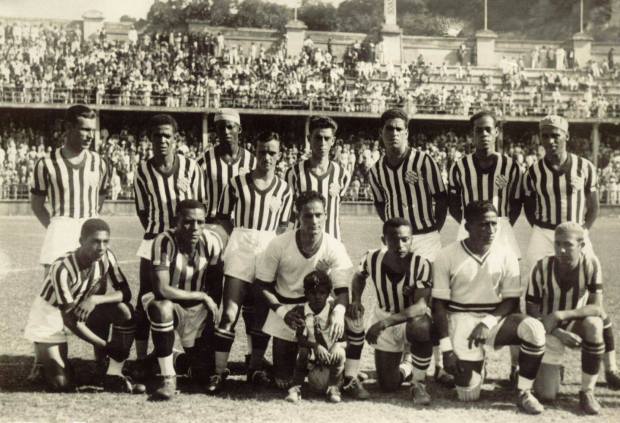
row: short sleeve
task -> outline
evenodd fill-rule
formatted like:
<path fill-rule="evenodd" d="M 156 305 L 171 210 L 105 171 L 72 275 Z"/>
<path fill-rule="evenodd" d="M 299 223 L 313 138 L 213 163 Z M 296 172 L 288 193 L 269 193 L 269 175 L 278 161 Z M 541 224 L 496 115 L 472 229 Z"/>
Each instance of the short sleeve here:
<path fill-rule="evenodd" d="M 587 193 L 596 192 L 598 183 L 597 178 L 597 173 L 592 163 L 584 160 L 586 167 L 585 172 L 584 191 Z"/>
<path fill-rule="evenodd" d="M 460 196 L 461 191 L 459 173 L 458 167 L 456 162 L 453 163 L 449 172 L 449 179 L 448 184 L 449 182 L 448 190 L 450 195 L 456 196 Z"/>
<path fill-rule="evenodd" d="M 109 165 L 105 159 L 99 156 L 100 160 L 100 174 L 99 195 L 101 196 L 106 195 L 109 189 L 110 181 L 110 170 Z"/>
<path fill-rule="evenodd" d="M 40 158 L 36 163 L 34 169 L 32 173 L 30 184 L 30 192 L 34 195 L 43 196 L 47 196 L 48 182 L 48 173 L 45 164 L 45 158 Z"/>
<path fill-rule="evenodd" d="M 529 281 L 527 289 L 526 297 L 526 301 L 537 305 L 541 305 L 543 301 L 543 280 L 544 274 L 543 270 L 544 260 L 546 259 L 540 259 L 532 269 L 530 273 Z"/>
<path fill-rule="evenodd" d="M 370 186 L 373 196 L 375 202 L 380 203 L 386 202 L 383 194 L 382 189 L 378 179 L 378 172 L 377 168 L 380 164 L 381 160 L 375 164 L 369 173 L 369 182 Z"/>
<path fill-rule="evenodd" d="M 451 296 L 450 281 L 450 264 L 449 251 L 443 250 L 438 256 L 433 264 L 432 271 L 433 286 L 432 289 L 432 297 L 441 300 L 450 300 Z"/>
<path fill-rule="evenodd" d="M 174 247 L 172 242 L 170 238 L 164 233 L 159 235 L 154 239 L 152 249 L 152 264 L 156 270 L 162 269 L 166 269 L 170 268 L 173 252 Z"/>
<path fill-rule="evenodd" d="M 588 292 L 595 294 L 601 294 L 603 291 L 603 278 L 601 266 L 600 262 L 596 256 L 587 256 L 587 260 L 589 260 L 589 266 L 590 270 L 588 275 L 587 288 Z"/>
<path fill-rule="evenodd" d="M 51 277 L 58 304 L 62 306 L 70 304 L 74 302 L 74 299 L 70 289 L 71 281 L 71 276 L 65 266 L 60 266 L 50 271 L 53 273 Z"/>
<path fill-rule="evenodd" d="M 533 164 L 526 172 L 524 176 L 523 175 L 522 191 L 524 196 L 528 197 L 532 195 L 534 193 L 535 189 L 532 172 L 532 168 L 538 164 Z"/>
<path fill-rule="evenodd" d="M 440 170 L 436 162 L 430 155 L 426 155 L 423 166 L 424 176 L 423 178 L 429 188 L 430 193 L 433 195 L 440 193 L 444 193 L 446 190 L 444 183 L 442 179 Z"/>
<path fill-rule="evenodd" d="M 331 238 L 332 244 L 329 250 L 329 255 L 325 258 L 328 263 L 328 267 L 331 279 L 332 279 L 334 289 L 343 288 L 348 288 L 351 280 L 351 272 L 353 265 L 344 245 L 339 241 Z"/>
<path fill-rule="evenodd" d="M 143 182 L 140 176 L 140 169 L 137 169 L 135 173 L 133 184 L 134 192 L 134 199 L 137 212 L 142 212 L 146 210 L 147 191 L 146 190 Z"/>
<path fill-rule="evenodd" d="M 428 289 L 433 287 L 432 278 L 432 265 L 429 260 L 420 256 L 414 255 L 411 261 L 411 268 L 410 273 L 412 280 L 410 286 L 413 286 L 417 289 Z"/>
<path fill-rule="evenodd" d="M 123 302 L 129 302 L 131 299 L 131 292 L 126 278 L 119 265 L 116 257 L 112 251 L 108 249 L 107 254 L 109 266 L 108 269 L 108 277 L 112 285 L 115 290 L 123 292 Z"/>
<path fill-rule="evenodd" d="M 288 223 L 291 217 L 292 210 L 293 196 L 293 191 L 288 187 L 283 195 L 280 220 L 280 224 L 284 224 Z"/>
<path fill-rule="evenodd" d="M 504 265 L 505 273 L 500 283 L 500 293 L 503 298 L 517 298 L 521 296 L 520 273 L 518 259 L 512 252 L 507 251 L 504 255 Z"/>

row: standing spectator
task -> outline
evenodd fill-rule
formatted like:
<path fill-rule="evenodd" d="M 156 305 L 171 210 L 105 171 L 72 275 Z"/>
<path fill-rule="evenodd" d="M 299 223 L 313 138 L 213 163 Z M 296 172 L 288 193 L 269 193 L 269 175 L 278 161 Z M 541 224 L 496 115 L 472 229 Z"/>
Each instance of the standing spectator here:
<path fill-rule="evenodd" d="M 613 70 L 615 66 L 614 59 L 614 49 L 612 46 L 608 52 L 607 58 L 608 66 L 610 70 Z"/>

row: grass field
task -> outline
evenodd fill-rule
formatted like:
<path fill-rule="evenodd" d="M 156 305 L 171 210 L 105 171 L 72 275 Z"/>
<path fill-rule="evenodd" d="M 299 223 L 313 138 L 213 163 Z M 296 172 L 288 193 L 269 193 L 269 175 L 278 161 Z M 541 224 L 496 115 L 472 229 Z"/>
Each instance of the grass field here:
<path fill-rule="evenodd" d="M 513 393 L 501 387 L 498 381 L 505 379 L 509 369 L 508 352 L 503 350 L 491 355 L 488 367 L 489 377 L 483 388 L 481 401 L 473 405 L 457 403 L 455 393 L 429 383 L 429 390 L 434 400 L 431 408 L 417 409 L 410 404 L 408 388 L 403 387 L 397 394 L 380 394 L 374 381 L 372 348 L 365 345 L 362 367 L 371 377 L 365 385 L 372 394 L 371 400 L 364 402 L 346 400 L 336 405 L 326 403 L 321 396 L 307 394 L 301 404 L 293 405 L 283 401 L 283 393 L 272 390 L 256 393 L 248 389 L 240 375 L 231 377 L 227 393 L 220 397 L 209 397 L 189 387 L 169 403 L 148 402 L 147 397 L 108 394 L 88 384 L 92 374 L 92 350 L 74 337 L 69 343 L 70 355 L 84 385 L 78 394 L 51 394 L 34 391 L 24 382 L 32 361 L 32 347 L 22 336 L 30 304 L 40 290 L 42 270 L 37 262 L 44 231 L 35 219 L 30 217 L 0 217 L 0 334 L 0 421 L 68 421 L 75 422 L 98 421 L 265 421 L 310 422 L 353 421 L 360 422 L 399 421 L 433 422 L 454 421 L 481 421 L 508 422 L 573 420 L 580 414 L 576 394 L 579 389 L 580 374 L 579 353 L 573 351 L 567 359 L 565 383 L 559 401 L 548 406 L 544 416 L 532 417 L 518 413 L 513 404 Z M 614 321 L 616 337 L 620 342 L 620 289 L 619 285 L 620 263 L 617 244 L 620 237 L 620 221 L 613 217 L 599 218 L 592 234 L 595 250 L 600 258 L 605 272 L 606 306 Z M 136 295 L 138 264 L 135 254 L 141 236 L 141 228 L 137 219 L 130 217 L 109 217 L 112 228 L 112 246 Z M 355 263 L 367 249 L 376 247 L 379 241 L 380 223 L 375 217 L 343 216 L 343 240 Z M 620 393 L 608 390 L 603 380 L 597 388 L 597 395 L 604 408 L 603 414 L 595 419 L 599 422 L 620 421 Z M 232 361 L 241 362 L 246 349 L 242 327 L 237 328 L 238 335 L 231 357 Z M 521 220 L 517 226 L 517 234 L 522 250 L 526 245 L 530 228 Z M 454 239 L 457 227 L 451 220 L 442 233 L 444 244 Z M 367 288 L 365 303 L 369 308 L 375 294 Z"/>

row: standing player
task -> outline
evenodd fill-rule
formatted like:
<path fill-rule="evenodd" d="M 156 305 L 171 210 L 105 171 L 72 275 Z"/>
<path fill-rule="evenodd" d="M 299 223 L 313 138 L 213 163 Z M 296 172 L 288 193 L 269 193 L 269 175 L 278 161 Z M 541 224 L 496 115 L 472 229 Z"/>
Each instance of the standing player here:
<path fill-rule="evenodd" d="M 362 305 L 362 296 L 368 277 L 373 283 L 377 299 L 366 338 L 375 347 L 375 364 L 379 386 L 385 391 L 395 391 L 405 379 L 413 376 L 412 394 L 414 403 L 424 405 L 430 404 L 430 398 L 425 386 L 426 372 L 430 364 L 432 353 L 430 310 L 427 306 L 432 284 L 431 265 L 428 260 L 410 252 L 411 228 L 409 222 L 401 218 L 390 218 L 384 223 L 382 241 L 388 247 L 368 251 L 362 261 L 360 269 L 353 279 L 352 288 L 352 300 L 349 313 L 354 320 L 364 318 L 364 309 Z M 400 362 L 408 344 L 412 355 L 412 366 L 405 366 Z"/>
<path fill-rule="evenodd" d="M 563 117 L 552 115 L 542 119 L 540 123 L 540 138 L 545 151 L 545 156 L 532 165 L 525 174 L 524 183 L 524 203 L 525 213 L 529 223 L 533 226 L 527 254 L 527 264 L 530 269 L 542 258 L 554 254 L 554 230 L 557 225 L 566 222 L 574 222 L 581 225 L 585 229 L 584 254 L 594 254 L 588 234 L 598 215 L 599 208 L 596 169 L 590 161 L 567 151 L 567 142 L 569 138 L 568 121 Z M 615 346 L 611 320 L 605 316 L 604 338 L 605 344 L 604 362 L 606 370 L 606 380 L 611 389 L 620 389 L 620 373 L 617 367 L 615 355 Z"/>
<path fill-rule="evenodd" d="M 153 157 L 140 163 L 136 172 L 134 187 L 136 211 L 145 232 L 137 253 L 140 258 L 140 287 L 136 310 L 136 350 L 138 361 L 136 368 L 143 374 L 148 366 L 146 361 L 149 330 L 149 324 L 143 308 L 141 299 L 144 294 L 152 291 L 152 280 L 154 275 L 150 274 L 153 238 L 175 225 L 175 212 L 177 203 L 185 199 L 196 199 L 202 202 L 202 173 L 194 161 L 176 153 L 176 139 L 178 128 L 176 120 L 168 114 L 159 114 L 152 117 L 148 123 L 149 137 L 153 145 Z M 219 303 L 219 297 L 215 300 Z"/>
<path fill-rule="evenodd" d="M 176 204 L 176 227 L 162 232 L 153 241 L 151 268 L 153 276 L 153 291 L 146 294 L 141 299 L 150 323 L 155 353 L 158 361 L 160 372 L 152 399 L 163 400 L 170 400 L 176 391 L 176 374 L 173 357 L 173 347 L 175 340 L 175 329 L 179 336 L 181 344 L 190 357 L 190 365 L 195 365 L 204 360 L 194 348 L 196 340 L 207 326 L 213 326 L 219 314 L 218 305 L 212 293 L 219 291 L 218 281 L 211 278 L 211 270 L 220 260 L 224 245 L 221 235 L 204 227 L 206 218 L 203 204 L 197 200 L 187 199 Z"/>
<path fill-rule="evenodd" d="M 234 176 L 223 192 L 218 211 L 218 220 L 231 222 L 234 227 L 226 252 L 223 258 L 225 275 L 222 318 L 215 334 L 215 373 L 212 377 L 207 390 L 211 393 L 218 393 L 222 388 L 228 359 L 234 338 L 234 328 L 238 318 L 241 304 L 255 296 L 252 287 L 255 277 L 257 258 L 277 233 L 285 230 L 289 220 L 292 204 L 292 193 L 285 181 L 275 175 L 276 165 L 281 155 L 280 148 L 280 140 L 278 134 L 272 132 L 261 135 L 256 144 L 257 167 L 249 173 Z M 256 312 L 252 321 L 246 321 L 246 331 L 252 340 L 251 355 L 247 374 L 248 382 L 259 385 L 268 383 L 269 379 L 262 368 L 264 355 L 269 339 L 262 331 L 262 321 Z"/>
<path fill-rule="evenodd" d="M 537 262 L 532 271 L 527 294 L 527 314 L 535 318 L 541 319 L 546 329 L 546 350 L 534 387 L 537 394 L 544 400 L 555 400 L 560 386 L 560 368 L 566 347 L 573 348 L 581 347 L 582 384 L 579 394 L 580 407 L 588 415 L 600 414 L 601 406 L 593 395 L 605 347 L 603 340 L 602 273 L 600 264 L 596 256 L 583 254 L 585 232 L 583 228 L 576 222 L 565 222 L 555 227 L 555 255 L 545 257 Z"/>
<path fill-rule="evenodd" d="M 129 354 L 134 335 L 133 310 L 130 304 L 131 292 L 114 254 L 108 248 L 110 228 L 102 219 L 89 219 L 82 225 L 79 237 L 80 248 L 55 260 L 46 274 L 42 291 L 35 299 L 29 315 L 24 336 L 33 342 L 46 385 L 50 390 L 60 392 L 75 389 L 68 360 L 67 334 L 72 333 L 104 352 L 110 359 L 103 381 L 104 390 L 111 392 L 124 392 L 143 391 L 144 387 L 132 386 L 131 381 L 122 374 L 123 365 Z M 112 334 L 109 342 L 107 341 L 110 324 L 112 324 Z"/>
<path fill-rule="evenodd" d="M 89 150 L 95 138 L 96 124 L 96 116 L 94 110 L 82 105 L 70 106 L 65 113 L 65 133 L 62 147 L 54 150 L 47 156 L 38 160 L 35 166 L 30 186 L 31 198 L 31 209 L 41 224 L 46 228 L 46 232 L 40 255 L 40 261 L 46 271 L 54 260 L 79 246 L 80 229 L 85 220 L 97 216 L 103 204 L 108 188 L 108 175 L 107 164 L 97 153 Z M 42 373 L 38 358 L 35 354 L 35 363 L 28 379 L 33 382 L 41 379 Z M 44 206 L 47 197 L 50 202 L 50 211 Z"/>
<path fill-rule="evenodd" d="M 303 326 L 304 318 L 292 310 L 305 302 L 303 282 L 305 276 L 315 270 L 322 270 L 328 273 L 333 283 L 335 299 L 335 305 L 330 315 L 331 323 L 328 336 L 332 339 L 338 339 L 343 335 L 345 328 L 345 311 L 349 301 L 348 287 L 352 264 L 343 244 L 325 232 L 325 199 L 316 191 L 305 191 L 298 196 L 295 203 L 299 221 L 299 229 L 281 234 L 270 242 L 258 262 L 256 270 L 256 282 L 259 286 L 271 309 L 262 330 L 267 334 L 273 336 L 273 361 L 275 381 L 280 388 L 288 388 L 292 378 L 298 348 L 296 330 Z M 346 376 L 343 387 L 344 393 L 360 399 L 368 398 L 368 394 L 356 377 Z M 347 319 L 347 327 L 352 322 Z"/>
<path fill-rule="evenodd" d="M 339 220 L 340 202 L 348 187 L 351 179 L 349 173 L 336 162 L 329 159 L 330 151 L 334 144 L 337 125 L 334 120 L 326 116 L 312 116 L 309 121 L 309 140 L 311 151 L 310 158 L 292 166 L 287 172 L 286 179 L 289 185 L 294 191 L 296 195 L 306 191 L 318 191 L 326 200 L 326 221 L 325 228 L 326 232 L 340 240 L 341 238 Z"/>
<path fill-rule="evenodd" d="M 430 155 L 410 147 L 408 141 L 408 115 L 400 109 L 391 109 L 384 112 L 381 117 L 381 136 L 386 154 L 378 160 L 370 170 L 369 181 L 373 193 L 375 209 L 382 221 L 395 217 L 402 217 L 412 224 L 412 249 L 416 254 L 428 258 L 432 263 L 441 247 L 440 232 L 445 222 L 447 211 L 447 195 L 439 167 Z M 452 386 L 452 379 L 441 367 L 441 357 L 435 348 L 435 378 L 445 385 Z M 405 359 L 410 361 L 410 356 L 406 355 Z"/>
<path fill-rule="evenodd" d="M 255 168 L 256 162 L 254 155 L 240 145 L 239 136 L 242 130 L 239 113 L 235 109 L 222 108 L 215 113 L 214 121 L 218 144 L 205 152 L 203 156 L 198 160 L 198 164 L 202 171 L 203 177 L 205 201 L 207 212 L 207 223 L 215 223 L 220 198 L 225 188 L 235 176 L 246 174 Z M 253 308 L 248 299 L 243 308 L 243 318 L 247 329 L 253 320 Z M 251 337 L 247 336 L 248 352 L 252 352 Z M 224 278 L 222 265 L 219 269 L 219 276 L 221 282 Z M 214 270 L 213 278 L 216 278 L 218 268 Z M 245 357 L 249 360 L 249 355 Z"/>
<path fill-rule="evenodd" d="M 440 344 L 446 369 L 455 375 L 457 395 L 462 402 L 478 400 L 484 377 L 485 346 L 493 348 L 509 345 L 520 345 L 518 385 L 519 393 L 517 404 L 527 414 L 539 414 L 545 409 L 533 395 L 531 391 L 544 351 L 545 343 L 545 331 L 542 323 L 535 319 L 518 313 L 520 292 L 519 267 L 518 261 L 512 252 L 494 241 L 498 223 L 497 212 L 493 204 L 487 201 L 469 203 L 465 208 L 465 225 L 469 235 L 467 239 L 450 244 L 442 250 L 433 266 L 433 318 L 440 336 Z"/>

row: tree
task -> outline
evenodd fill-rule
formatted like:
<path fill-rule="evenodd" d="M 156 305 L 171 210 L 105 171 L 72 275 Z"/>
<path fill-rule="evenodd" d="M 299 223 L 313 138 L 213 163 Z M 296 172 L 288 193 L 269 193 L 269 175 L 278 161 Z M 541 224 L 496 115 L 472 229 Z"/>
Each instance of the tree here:
<path fill-rule="evenodd" d="M 339 24 L 339 30 L 345 32 L 359 32 L 370 33 L 377 32 L 381 27 L 384 21 L 383 6 L 383 2 L 375 0 L 346 0 L 338 5 L 337 13 Z"/>
<path fill-rule="evenodd" d="M 290 9 L 288 7 L 274 3 L 261 0 L 245 0 L 238 6 L 238 12 L 234 20 L 237 26 L 263 28 L 270 28 L 283 30 L 291 15 Z"/>
<path fill-rule="evenodd" d="M 209 20 L 210 16 L 210 6 L 209 1 L 201 1 L 199 2 L 192 2 L 187 5 L 184 11 L 185 20 Z"/>
<path fill-rule="evenodd" d="M 206 20 L 210 25 L 217 26 L 235 26 L 235 17 L 231 15 L 230 11 L 232 4 L 232 0 L 213 0 L 211 6 L 209 19 Z"/>
<path fill-rule="evenodd" d="M 299 19 L 305 23 L 310 30 L 325 31 L 336 31 L 338 28 L 338 20 L 337 9 L 331 4 L 324 3 L 318 0 L 307 0 L 302 3 L 302 7 L 299 9 L 298 14 Z"/>
<path fill-rule="evenodd" d="M 183 2 L 179 0 L 174 1 L 172 0 L 168 2 L 154 2 L 147 15 L 147 20 L 153 25 L 162 30 L 172 30 L 176 29 L 180 26 L 184 25 L 185 21 L 183 14 Z"/>

